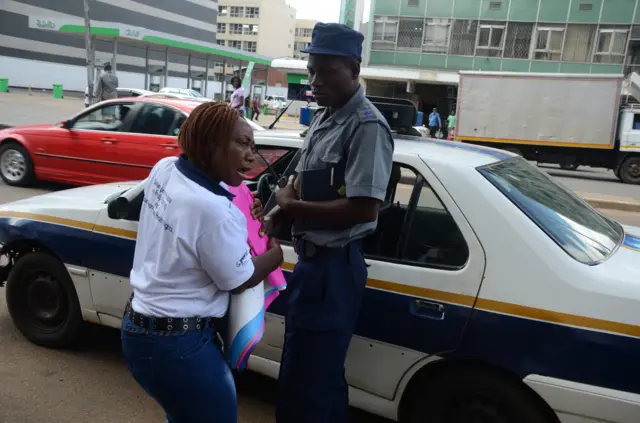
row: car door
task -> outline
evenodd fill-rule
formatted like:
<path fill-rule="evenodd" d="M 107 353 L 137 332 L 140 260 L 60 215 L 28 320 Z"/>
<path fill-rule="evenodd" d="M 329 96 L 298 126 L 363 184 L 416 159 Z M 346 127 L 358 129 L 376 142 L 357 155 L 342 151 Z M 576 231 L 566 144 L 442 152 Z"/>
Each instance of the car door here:
<path fill-rule="evenodd" d="M 47 167 L 53 171 L 52 178 L 60 176 L 80 184 L 96 184 L 109 182 L 114 180 L 113 176 L 116 169 L 114 162 L 115 158 L 113 146 L 118 142 L 118 138 L 129 126 L 135 113 L 135 103 L 124 101 L 109 101 L 95 106 L 77 116 L 68 122 L 67 136 L 59 138 L 50 143 L 43 143 L 37 153 L 47 155 Z"/>
<path fill-rule="evenodd" d="M 395 163 L 385 202 L 381 207 L 376 231 L 363 240 L 363 248 L 369 265 L 367 287 L 363 300 L 357 325 L 348 354 L 346 366 L 347 381 L 352 386 L 388 399 L 392 400 L 403 375 L 419 361 L 430 357 L 446 355 L 458 346 L 468 320 L 483 277 L 485 257 L 483 249 L 472 228 L 438 179 L 418 157 L 408 156 Z M 287 294 L 286 290 L 267 311 L 266 345 L 262 351 L 266 358 L 279 361 L 282 346 Z M 290 246 L 285 246 L 285 268 L 292 270 L 296 258 Z"/>
<path fill-rule="evenodd" d="M 140 180 L 146 178 L 154 165 L 162 158 L 179 155 L 181 151 L 177 142 L 177 135 L 180 127 L 187 117 L 185 113 L 172 107 L 154 103 L 143 103 L 127 132 L 120 134 L 116 151 L 122 175 L 127 175 L 127 180 Z"/>
<path fill-rule="evenodd" d="M 131 191 L 137 193 L 129 199 L 132 210 L 138 210 L 127 219 L 113 219 L 109 217 L 107 203 L 99 214 L 94 229 L 96 243 L 100 243 L 96 250 L 100 252 L 90 259 L 96 262 L 90 266 L 89 279 L 94 306 L 103 324 L 118 327 L 128 299 L 132 291 L 129 281 L 130 272 L 133 264 L 134 251 L 138 227 L 139 213 L 142 207 L 144 182 L 141 182 L 122 194 L 129 195 Z M 100 263 L 108 263 L 108 271 L 100 267 Z"/>

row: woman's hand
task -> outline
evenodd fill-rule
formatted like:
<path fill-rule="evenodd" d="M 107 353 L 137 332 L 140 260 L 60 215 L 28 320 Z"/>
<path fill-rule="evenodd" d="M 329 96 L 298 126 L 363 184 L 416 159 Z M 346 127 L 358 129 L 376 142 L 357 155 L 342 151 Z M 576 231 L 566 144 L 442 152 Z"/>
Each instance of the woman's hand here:
<path fill-rule="evenodd" d="M 281 266 L 284 262 L 283 251 L 279 243 L 275 238 L 271 238 L 269 241 L 268 248 L 268 252 L 271 253 L 276 254 L 277 260 L 277 267 Z"/>
<path fill-rule="evenodd" d="M 259 198 L 256 197 L 257 193 L 253 192 L 254 200 L 254 201 L 251 207 L 250 211 L 253 218 L 257 220 L 262 220 L 264 216 L 264 213 L 263 206 Z"/>

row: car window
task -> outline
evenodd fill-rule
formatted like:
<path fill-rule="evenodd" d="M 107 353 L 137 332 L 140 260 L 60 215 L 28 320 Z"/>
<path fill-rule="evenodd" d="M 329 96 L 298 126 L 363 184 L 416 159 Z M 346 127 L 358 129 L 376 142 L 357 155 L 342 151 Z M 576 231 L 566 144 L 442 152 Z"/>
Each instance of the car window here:
<path fill-rule="evenodd" d="M 466 242 L 455 220 L 448 211 L 437 194 L 427 182 L 425 178 L 414 170 L 396 163 L 389 182 L 386 199 L 380 210 L 376 231 L 364 239 L 363 245 L 366 256 L 373 259 L 396 262 L 441 269 L 458 269 L 464 266 L 468 260 L 469 252 Z"/>
<path fill-rule="evenodd" d="M 624 232 L 620 225 L 599 213 L 574 193 L 555 182 L 546 174 L 520 157 L 511 159 L 478 168 L 478 171 L 563 249 L 566 253 L 579 262 L 590 265 L 598 264 L 610 256 L 623 240 Z"/>
<path fill-rule="evenodd" d="M 110 103 L 98 107 L 82 115 L 75 120 L 73 124 L 73 129 L 80 130 L 110 131 L 115 132 L 120 131 L 127 115 L 133 106 L 133 103 Z"/>
<path fill-rule="evenodd" d="M 179 113 L 174 109 L 161 105 L 149 104 L 145 104 L 141 109 L 131 127 L 129 132 L 152 135 L 160 135 L 173 136 L 177 135 L 179 127 L 175 128 L 174 124 Z"/>

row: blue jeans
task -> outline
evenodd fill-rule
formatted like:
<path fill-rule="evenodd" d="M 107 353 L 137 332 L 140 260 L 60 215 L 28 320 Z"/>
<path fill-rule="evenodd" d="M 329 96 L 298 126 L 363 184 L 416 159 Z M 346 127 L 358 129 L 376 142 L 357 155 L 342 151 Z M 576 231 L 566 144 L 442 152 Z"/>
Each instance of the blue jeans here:
<path fill-rule="evenodd" d="M 166 421 L 170 423 L 237 423 L 238 419 L 236 393 L 233 376 L 216 339 L 216 334 L 212 328 L 207 328 L 201 331 L 177 332 L 163 332 L 151 330 L 134 324 L 125 315 L 123 319 L 121 333 L 123 355 L 130 371 L 137 382 L 166 412 Z"/>
<path fill-rule="evenodd" d="M 358 243 L 353 243 L 345 249 L 321 250 L 314 257 L 306 257 L 304 249 L 299 247 L 299 258 L 287 286 L 288 300 L 285 322 L 285 336 L 279 376 L 279 392 L 276 413 L 276 423 L 342 423 L 348 421 L 348 386 L 345 379 L 344 364 L 367 281 L 367 267 L 364 260 L 364 255 Z"/>

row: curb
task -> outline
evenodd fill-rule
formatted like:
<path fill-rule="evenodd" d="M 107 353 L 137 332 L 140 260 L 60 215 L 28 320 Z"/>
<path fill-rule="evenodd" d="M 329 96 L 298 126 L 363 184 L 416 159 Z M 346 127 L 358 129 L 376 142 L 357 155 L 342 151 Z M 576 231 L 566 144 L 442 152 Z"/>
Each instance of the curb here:
<path fill-rule="evenodd" d="M 592 206 L 599 209 L 614 210 L 620 211 L 640 213 L 640 202 L 626 201 L 607 199 L 592 198 L 588 197 L 584 197 L 582 198 Z"/>

